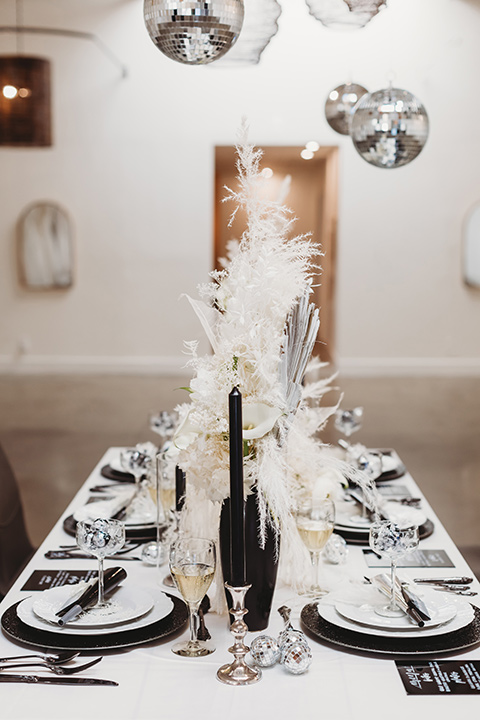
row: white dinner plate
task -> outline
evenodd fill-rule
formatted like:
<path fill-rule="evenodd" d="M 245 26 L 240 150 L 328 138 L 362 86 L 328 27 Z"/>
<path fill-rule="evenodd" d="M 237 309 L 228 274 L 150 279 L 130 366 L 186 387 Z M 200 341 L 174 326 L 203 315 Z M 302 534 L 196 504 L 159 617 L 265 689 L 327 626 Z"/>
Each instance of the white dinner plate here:
<path fill-rule="evenodd" d="M 70 627 L 82 628 L 91 627 L 97 628 L 102 627 L 108 627 L 131 621 L 144 615 L 152 609 L 154 604 L 153 598 L 143 590 L 122 585 L 109 599 L 108 605 L 103 608 L 92 608 L 87 612 L 83 613 L 70 623 Z M 32 609 L 35 615 L 41 619 L 57 626 L 57 618 L 55 614 L 58 610 L 70 601 L 78 599 L 87 586 L 85 582 L 76 585 L 62 586 L 43 591 L 32 603 Z"/>
<path fill-rule="evenodd" d="M 378 592 L 378 600 L 377 604 L 365 603 L 356 606 L 352 603 L 340 602 L 335 603 L 335 608 L 337 612 L 347 619 L 362 625 L 367 625 L 371 627 L 403 632 L 412 628 L 413 623 L 407 615 L 396 617 L 386 617 L 378 614 L 375 608 L 387 605 L 389 601 L 387 597 Z M 451 621 L 457 613 L 457 607 L 454 599 L 433 590 L 425 590 L 421 597 L 427 607 L 431 620 L 425 622 L 425 629 L 434 627 Z"/>
<path fill-rule="evenodd" d="M 42 619 L 35 614 L 33 610 L 33 604 L 37 598 L 31 596 L 22 601 L 17 608 L 17 614 L 20 620 L 31 627 L 41 630 L 53 631 L 57 631 L 62 634 L 83 635 L 97 635 L 122 632 L 144 627 L 156 622 L 169 615 L 172 611 L 174 606 L 172 600 L 163 593 L 156 591 L 152 609 L 141 617 L 134 620 L 117 625 L 112 625 L 104 627 L 80 627 L 69 625 L 62 627 Z"/>
<path fill-rule="evenodd" d="M 318 603 L 318 612 L 321 617 L 332 624 L 344 629 L 364 634 L 385 637 L 406 638 L 435 636 L 450 633 L 465 627 L 471 623 L 474 618 L 474 609 L 467 601 L 462 598 L 451 598 L 456 607 L 456 614 L 452 620 L 436 626 L 419 628 L 409 621 L 409 629 L 405 629 L 400 631 L 386 628 L 373 627 L 366 625 L 362 625 L 356 622 L 350 620 L 338 613 L 334 605 Z"/>
<path fill-rule="evenodd" d="M 124 469 L 120 461 L 120 457 L 117 457 L 112 459 L 109 463 L 110 468 L 115 471 L 118 472 L 125 474 L 129 474 L 131 475 L 133 474 L 129 471 Z"/>
<path fill-rule="evenodd" d="M 398 524 L 403 527 L 414 525 L 421 526 L 426 522 L 427 518 L 423 511 L 412 507 L 400 505 L 400 503 L 386 502 L 384 509 L 390 520 Z M 337 513 L 335 527 L 341 528 L 347 530 L 364 531 L 368 534 L 371 523 L 361 522 L 361 509 L 356 506 L 349 506 L 348 511 L 342 510 Z"/>
<path fill-rule="evenodd" d="M 382 453 L 381 459 L 382 459 L 382 473 L 389 472 L 393 472 L 397 471 L 402 464 L 401 460 L 396 456 L 391 455 Z"/>
<path fill-rule="evenodd" d="M 89 503 L 77 509 L 73 514 L 75 521 L 92 521 L 98 518 L 110 518 L 128 501 L 132 494 L 132 492 L 126 494 L 124 493 L 119 497 L 107 500 L 101 500 Z M 131 529 L 140 529 L 146 527 L 150 527 L 155 523 L 156 513 L 156 509 L 152 502 L 148 504 L 148 511 L 146 515 L 144 510 L 135 505 L 135 500 L 128 512 L 128 516 L 125 520 L 125 527 Z"/>

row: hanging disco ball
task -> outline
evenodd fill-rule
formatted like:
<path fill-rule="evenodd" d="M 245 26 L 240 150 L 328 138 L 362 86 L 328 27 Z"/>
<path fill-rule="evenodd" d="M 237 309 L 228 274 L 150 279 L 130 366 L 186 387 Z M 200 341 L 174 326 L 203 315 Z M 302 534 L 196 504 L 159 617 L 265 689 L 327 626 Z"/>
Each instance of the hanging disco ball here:
<path fill-rule="evenodd" d="M 337 87 L 329 93 L 325 105 L 325 115 L 328 123 L 338 134 L 350 135 L 350 126 L 354 108 L 360 98 L 368 92 L 366 88 L 356 83 L 347 83 Z"/>
<path fill-rule="evenodd" d="M 237 40 L 243 23 L 244 11 L 243 0 L 144 0 L 144 19 L 150 37 L 159 50 L 171 59 L 186 64 L 207 64 L 223 56 Z"/>
<path fill-rule="evenodd" d="M 378 10 L 368 10 L 362 9 L 350 10 L 345 1 L 346 0 L 305 0 L 311 14 L 324 25 L 329 28 L 340 30 L 357 29 L 363 27 L 377 14 Z"/>
<path fill-rule="evenodd" d="M 361 98 L 355 109 L 351 123 L 351 136 L 356 149 L 364 160 L 378 167 L 385 168 L 396 168 L 407 164 L 416 158 L 423 148 L 428 137 L 429 123 L 425 108 L 415 96 L 405 90 L 394 88 L 388 88 L 372 93 L 368 93 Z"/>

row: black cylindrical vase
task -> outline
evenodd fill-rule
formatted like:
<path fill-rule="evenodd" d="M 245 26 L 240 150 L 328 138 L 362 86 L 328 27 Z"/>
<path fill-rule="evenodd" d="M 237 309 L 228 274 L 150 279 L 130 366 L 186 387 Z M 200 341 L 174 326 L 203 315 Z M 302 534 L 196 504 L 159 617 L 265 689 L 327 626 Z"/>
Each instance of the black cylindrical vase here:
<path fill-rule="evenodd" d="M 246 594 L 245 603 L 248 611 L 244 619 L 250 631 L 264 630 L 268 625 L 278 568 L 278 562 L 276 550 L 276 542 L 272 528 L 267 527 L 267 534 L 264 548 L 260 546 L 258 534 L 260 521 L 257 504 L 257 495 L 255 491 L 247 497 L 245 504 L 245 543 L 246 565 L 246 582 L 252 586 Z M 220 517 L 220 553 L 224 582 L 230 582 L 230 500 L 228 497 L 223 504 Z M 227 590 L 227 605 L 232 602 Z"/>

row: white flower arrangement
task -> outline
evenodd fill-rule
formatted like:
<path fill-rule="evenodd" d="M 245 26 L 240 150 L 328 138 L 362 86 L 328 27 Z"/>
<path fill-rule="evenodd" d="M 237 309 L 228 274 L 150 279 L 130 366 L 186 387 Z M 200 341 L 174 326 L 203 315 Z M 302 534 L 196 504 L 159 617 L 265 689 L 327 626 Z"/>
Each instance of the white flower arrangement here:
<path fill-rule="evenodd" d="M 178 407 L 180 422 L 173 441 L 179 451 L 178 463 L 187 474 L 187 499 L 183 521 L 190 530 L 208 537 L 216 537 L 221 503 L 229 494 L 229 446 L 228 395 L 235 385 L 242 392 L 245 490 L 247 494 L 256 483 L 260 518 L 260 541 L 264 540 L 267 524 L 284 535 L 290 554 L 297 549 L 308 571 L 308 557 L 295 529 L 292 514 L 295 493 L 302 487 L 332 495 L 339 491 L 343 478 L 316 436 L 336 407 L 319 407 L 318 402 L 330 388 L 329 379 L 302 386 L 305 368 L 318 332 L 318 312 L 310 302 L 313 275 L 316 269 L 313 260 L 318 251 L 307 236 L 288 237 L 294 221 L 291 211 L 280 203 L 263 199 L 259 190 L 266 180 L 258 170 L 262 152 L 243 142 L 237 149 L 240 190 L 228 190 L 228 198 L 246 211 L 247 227 L 239 243 L 233 246 L 223 270 L 211 272 L 212 282 L 200 288 L 203 300 L 188 298 L 210 341 L 214 353 L 201 357 L 197 355 L 195 342 L 188 344 L 192 357 L 189 362 L 195 373 L 190 385 L 190 402 Z M 317 361 L 312 369 L 322 367 Z"/>

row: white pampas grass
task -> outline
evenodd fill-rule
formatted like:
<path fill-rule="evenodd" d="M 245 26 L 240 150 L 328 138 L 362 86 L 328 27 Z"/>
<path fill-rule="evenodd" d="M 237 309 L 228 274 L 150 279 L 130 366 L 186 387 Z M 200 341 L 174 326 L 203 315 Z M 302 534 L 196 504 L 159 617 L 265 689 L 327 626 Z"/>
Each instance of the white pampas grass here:
<path fill-rule="evenodd" d="M 231 247 L 223 270 L 212 272 L 212 282 L 200 288 L 203 301 L 189 299 L 212 345 L 213 355 L 198 357 L 194 348 L 189 363 L 194 370 L 189 403 L 179 407 L 181 423 L 174 441 L 180 449 L 178 463 L 187 474 L 187 496 L 183 524 L 190 530 L 212 538 L 217 538 L 221 501 L 229 495 L 229 453 L 228 396 L 233 386 L 238 386 L 242 394 L 244 417 L 258 417 L 244 437 L 247 453 L 244 464 L 246 493 L 256 483 L 260 518 L 259 539 L 264 542 L 268 526 L 273 527 L 282 547 L 288 548 L 288 561 L 283 563 L 286 577 L 293 576 L 292 563 L 305 561 L 305 551 L 299 539 L 291 513 L 298 488 L 335 495 L 343 481 L 345 466 L 328 456 L 315 436 L 336 408 L 319 407 L 318 403 L 330 388 L 330 378 L 302 385 L 308 362 L 315 344 L 319 325 L 318 311 L 310 301 L 314 266 L 313 257 L 319 253 L 306 236 L 289 237 L 294 220 L 291 211 L 279 202 L 267 201 L 258 191 L 265 181 L 259 170 L 261 152 L 244 141 L 237 147 L 239 190 L 227 189 L 227 198 L 246 211 L 247 227 L 240 241 Z"/>

